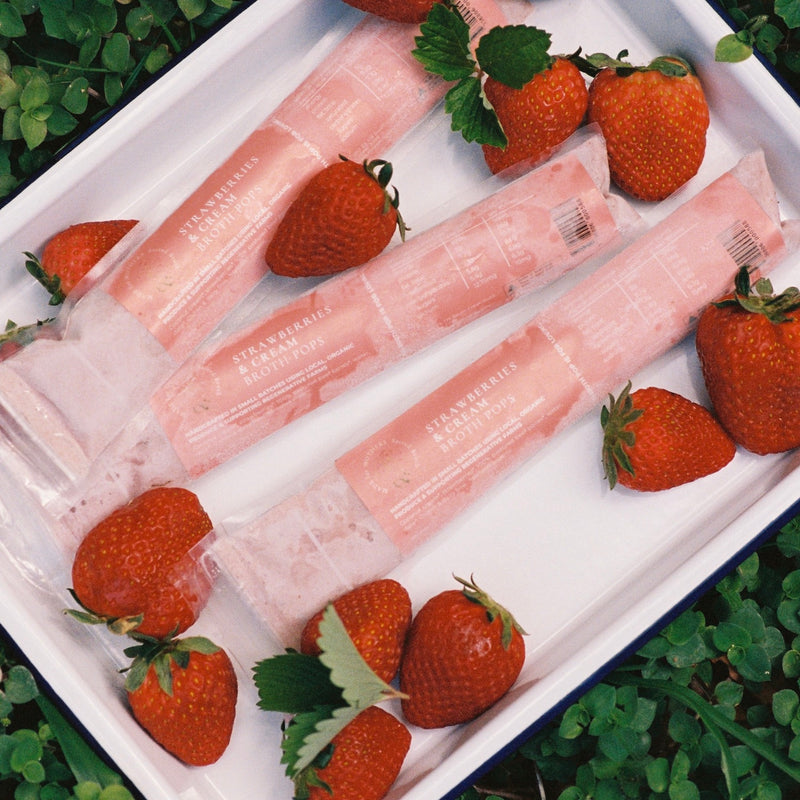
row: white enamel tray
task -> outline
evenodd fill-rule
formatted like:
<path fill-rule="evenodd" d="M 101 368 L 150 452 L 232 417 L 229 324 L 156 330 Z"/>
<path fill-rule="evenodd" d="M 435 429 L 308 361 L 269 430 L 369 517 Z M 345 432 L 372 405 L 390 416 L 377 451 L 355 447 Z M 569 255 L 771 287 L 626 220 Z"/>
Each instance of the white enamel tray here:
<path fill-rule="evenodd" d="M 512 610 L 529 633 L 527 661 L 519 682 L 503 702 L 472 724 L 434 733 L 414 730 L 412 749 L 390 799 L 417 800 L 454 796 L 472 777 L 605 668 L 747 550 L 800 498 L 800 472 L 795 454 L 763 458 L 741 453 L 717 476 L 655 496 L 608 491 L 600 473 L 598 417 L 592 414 L 555 440 L 392 573 L 408 588 L 416 605 L 452 583 L 451 574 L 470 574 Z M 41 289 L 24 273 L 22 250 L 37 250 L 54 231 L 83 219 L 141 215 L 175 206 L 335 45 L 362 16 L 338 0 L 258 0 L 0 210 L 0 317 L 26 322 L 49 315 Z M 0 554 L 1 622 L 148 800 L 289 800 L 293 794 L 279 762 L 280 719 L 257 710 L 252 664 L 280 649 L 234 593 L 221 584 L 198 630 L 229 648 L 239 670 L 241 700 L 230 750 L 213 767 L 191 770 L 167 755 L 140 730 L 126 708 L 118 673 L 120 643 L 64 619 L 66 569 L 37 537 L 35 511 L 17 497 L 1 497 L 0 522 L 30 545 L 21 557 L 15 538 Z M 713 63 L 714 44 L 729 28 L 704 0 L 535 0 L 528 21 L 553 33 L 555 51 L 630 51 L 634 62 L 675 51 L 696 64 L 713 109 L 707 160 L 688 192 L 696 192 L 754 146 L 763 148 L 786 217 L 800 217 L 800 109 L 756 59 L 733 66 Z M 575 274 L 484 319 L 302 419 L 191 486 L 217 521 L 288 495 L 342 453 L 498 342 L 578 279 Z M 459 140 L 440 111 L 389 152 L 409 225 L 426 228 L 426 215 L 443 205 L 453 214 L 478 194 L 487 175 L 479 149 Z M 686 341 L 633 378 L 635 385 L 657 384 L 705 400 L 692 342 Z M 791 257 L 772 274 L 777 287 L 800 282 L 800 259 Z M 643 211 L 649 223 L 666 214 L 673 201 Z M 256 292 L 268 292 L 273 284 L 268 277 Z"/>

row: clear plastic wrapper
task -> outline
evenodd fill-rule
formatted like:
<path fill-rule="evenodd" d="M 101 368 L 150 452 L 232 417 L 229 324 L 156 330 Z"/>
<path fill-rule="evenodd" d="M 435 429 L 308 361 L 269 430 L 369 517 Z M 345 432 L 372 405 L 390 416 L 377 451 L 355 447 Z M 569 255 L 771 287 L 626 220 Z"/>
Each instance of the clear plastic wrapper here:
<path fill-rule="evenodd" d="M 570 270 L 618 247 L 640 227 L 640 217 L 622 197 L 609 194 L 609 176 L 603 139 L 593 128 L 581 130 L 552 161 L 509 183 L 493 178 L 486 198 L 386 252 L 368 264 L 327 281 L 281 309 L 201 348 L 156 391 L 150 402 L 94 464 L 86 480 L 47 505 L 66 544 L 104 514 L 151 485 L 196 479 L 304 414 L 501 305 L 556 280 Z"/>
<path fill-rule="evenodd" d="M 27 484 L 44 492 L 81 480 L 100 453 L 147 400 L 152 392 L 265 276 L 264 247 L 286 208 L 309 176 L 342 153 L 355 160 L 377 157 L 415 126 L 441 100 L 447 84 L 424 71 L 411 54 L 417 26 L 396 24 L 368 14 L 294 92 L 175 210 L 129 254 L 104 272 L 69 310 L 63 323 L 63 337 L 38 340 L 0 365 L 0 433 L 16 469 L 28 472 Z M 506 19 L 493 0 L 467 0 L 474 36 Z M 70 381 L 53 382 L 53 374 L 68 373 Z"/>
<path fill-rule="evenodd" d="M 297 493 L 243 527 L 228 529 L 216 536 L 210 551 L 281 641 L 291 646 L 306 618 L 327 601 L 362 581 L 387 573 L 558 433 L 601 403 L 607 394 L 685 337 L 705 305 L 731 287 L 737 268 L 745 263 L 766 272 L 798 245 L 798 222 L 782 223 L 762 152 L 754 152 L 677 209 L 492 350 L 340 458 L 304 492 Z"/>

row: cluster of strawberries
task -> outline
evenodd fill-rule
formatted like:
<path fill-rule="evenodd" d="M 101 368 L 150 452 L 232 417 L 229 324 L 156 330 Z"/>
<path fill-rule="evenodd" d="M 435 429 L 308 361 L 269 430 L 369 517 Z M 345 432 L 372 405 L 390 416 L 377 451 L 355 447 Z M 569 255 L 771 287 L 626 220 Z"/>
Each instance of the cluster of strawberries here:
<path fill-rule="evenodd" d="M 322 800 L 327 797 L 380 800 L 395 782 L 411 744 L 411 734 L 402 719 L 375 704 L 385 699 L 400 698 L 402 716 L 410 724 L 429 729 L 472 721 L 502 698 L 516 681 L 525 660 L 524 633 L 510 613 L 472 581 L 456 578 L 462 588 L 442 591 L 424 603 L 412 620 L 412 604 L 406 588 L 393 579 L 379 579 L 353 589 L 309 619 L 301 635 L 300 654 L 290 660 L 288 670 L 282 674 L 285 654 L 258 663 L 255 670 L 262 709 L 296 714 L 286 729 L 283 760 L 295 784 L 295 797 Z M 329 707 L 320 704 L 308 713 L 309 700 L 319 689 L 305 681 L 318 663 L 323 663 L 322 682 L 330 681 L 334 689 L 341 689 L 347 702 L 338 700 Z M 347 638 L 344 649 L 330 628 L 332 611 Z M 275 686 L 290 683 L 298 701 L 288 700 Z M 365 694 L 369 670 L 379 688 L 375 694 Z M 359 672 L 352 659 L 361 662 L 362 678 L 354 678 Z M 302 760 L 297 755 L 311 748 L 311 755 Z M 399 692 L 388 685 L 398 678 Z M 295 728 L 305 733 L 295 742 Z M 343 727 L 334 723 L 343 718 L 346 722 Z"/>
<path fill-rule="evenodd" d="M 85 536 L 74 555 L 72 570 L 72 594 L 81 607 L 67 612 L 86 624 L 100 624 L 136 642 L 123 652 L 132 659 L 126 675 L 125 688 L 134 718 L 160 745 L 187 764 L 199 766 L 217 762 L 231 741 L 239 685 L 229 654 L 203 636 L 177 637 L 196 622 L 210 595 L 213 582 L 192 551 L 213 527 L 195 494 L 180 487 L 158 487 L 144 493 L 106 517 Z"/>

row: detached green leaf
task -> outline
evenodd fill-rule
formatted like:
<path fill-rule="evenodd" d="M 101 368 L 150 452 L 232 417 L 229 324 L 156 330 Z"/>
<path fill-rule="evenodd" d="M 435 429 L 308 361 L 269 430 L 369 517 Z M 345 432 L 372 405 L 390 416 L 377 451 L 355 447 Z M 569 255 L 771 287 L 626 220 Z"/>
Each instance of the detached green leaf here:
<path fill-rule="evenodd" d="M 721 38 L 717 43 L 715 50 L 715 61 L 723 63 L 737 63 L 745 60 L 752 56 L 753 52 L 753 46 L 741 40 L 737 35 L 732 33 Z"/>
<path fill-rule="evenodd" d="M 551 43 L 551 35 L 545 31 L 528 25 L 517 25 L 493 28 L 482 37 L 476 50 L 477 61 L 481 69 L 495 80 L 515 89 L 520 89 L 536 75 L 549 67 L 553 60 L 548 51 Z"/>

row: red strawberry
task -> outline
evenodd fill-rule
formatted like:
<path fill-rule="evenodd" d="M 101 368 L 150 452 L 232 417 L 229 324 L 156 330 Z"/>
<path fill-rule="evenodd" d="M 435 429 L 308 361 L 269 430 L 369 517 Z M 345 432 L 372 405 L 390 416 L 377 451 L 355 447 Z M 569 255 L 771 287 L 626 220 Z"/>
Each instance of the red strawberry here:
<path fill-rule="evenodd" d="M 336 599 L 333 605 L 350 637 L 366 662 L 378 676 L 388 683 L 395 677 L 400 661 L 403 645 L 412 615 L 410 598 L 405 588 L 394 579 L 381 579 L 360 586 Z M 308 621 L 301 635 L 301 652 L 308 655 L 317 655 L 321 652 L 316 642 L 319 636 L 319 626 L 323 613 L 322 609 Z"/>
<path fill-rule="evenodd" d="M 389 243 L 397 227 L 403 239 L 406 229 L 398 210 L 398 194 L 390 195 L 387 189 L 392 173 L 392 165 L 384 160 L 365 161 L 361 164 L 343 158 L 327 167 L 313 177 L 290 206 L 275 233 L 266 251 L 266 260 L 273 273 L 291 277 L 328 275 L 360 265 L 378 255 Z"/>
<path fill-rule="evenodd" d="M 295 779 L 295 800 L 381 800 L 388 792 L 398 775 L 410 746 L 411 736 L 404 724 L 391 714 L 376 706 L 369 706 L 362 711 L 332 739 L 331 744 L 311 766 L 302 771 Z"/>
<path fill-rule="evenodd" d="M 58 233 L 46 244 L 40 260 L 27 251 L 26 269 L 51 293 L 50 305 L 60 304 L 90 269 L 126 234 L 137 224 L 137 220 L 107 220 L 78 223 Z"/>
<path fill-rule="evenodd" d="M 494 174 L 525 159 L 535 163 L 547 157 L 552 150 L 568 138 L 581 124 L 587 109 L 588 94 L 584 79 L 579 69 L 566 58 L 557 57 L 552 59 L 548 67 L 538 73 L 520 89 L 512 88 L 490 77 L 486 79 L 484 88 L 486 96 L 494 109 L 508 139 L 505 149 L 487 144 L 482 145 L 485 161 Z"/>
<path fill-rule="evenodd" d="M 704 379 L 714 410 L 722 425 L 737 443 L 756 454 L 777 453 L 800 447 L 800 293 L 794 286 L 776 295 L 769 280 L 763 278 L 757 281 L 752 293 L 747 268 L 742 268 L 737 276 L 735 291 L 718 303 L 710 304 L 700 317 L 696 333 L 696 346 Z"/>
<path fill-rule="evenodd" d="M 418 23 L 423 21 L 427 16 L 435 0 L 344 0 L 347 4 L 361 10 L 393 21 L 411 23 Z"/>
<path fill-rule="evenodd" d="M 238 684 L 231 660 L 226 652 L 202 637 L 189 637 L 183 640 L 156 641 L 145 637 L 138 637 L 141 644 L 126 650 L 126 654 L 135 657 L 126 681 L 126 689 L 130 706 L 136 720 L 162 747 L 190 766 L 202 766 L 216 762 L 223 754 L 229 743 L 235 718 Z"/>
<path fill-rule="evenodd" d="M 149 490 L 111 514 L 91 530 L 78 547 L 72 567 L 73 593 L 89 614 L 75 611 L 73 615 L 84 621 L 105 621 L 117 632 L 125 632 L 135 627 L 138 633 L 159 638 L 185 630 L 193 623 L 211 591 L 210 579 L 202 566 L 187 553 L 212 529 L 212 523 L 193 492 L 180 488 L 163 487 Z"/>
<path fill-rule="evenodd" d="M 597 74 L 590 86 L 588 118 L 599 125 L 606 140 L 611 176 L 619 187 L 636 198 L 648 201 L 661 200 L 679 188 L 697 173 L 704 158 L 709 112 L 702 86 L 688 63 L 675 57 L 658 57 L 646 67 L 637 67 L 605 57 L 610 64 Z"/>
<path fill-rule="evenodd" d="M 409 697 L 402 701 L 403 712 L 408 722 L 424 728 L 435 728 L 466 722 L 476 717 L 497 702 L 511 687 L 520 673 L 525 657 L 524 632 L 507 611 L 473 583 L 456 578 L 464 586 L 463 590 L 444 591 L 428 600 L 414 618 L 407 639 L 400 670 L 400 690 Z"/>
<path fill-rule="evenodd" d="M 630 393 L 630 381 L 618 398 L 609 397 L 609 405 L 602 408 L 601 421 L 604 430 L 603 449 L 603 465 L 611 489 L 618 483 L 639 491 L 658 491 L 684 484 L 718 471 L 735 456 L 735 444 L 706 408 L 666 389 L 651 387 Z"/>

